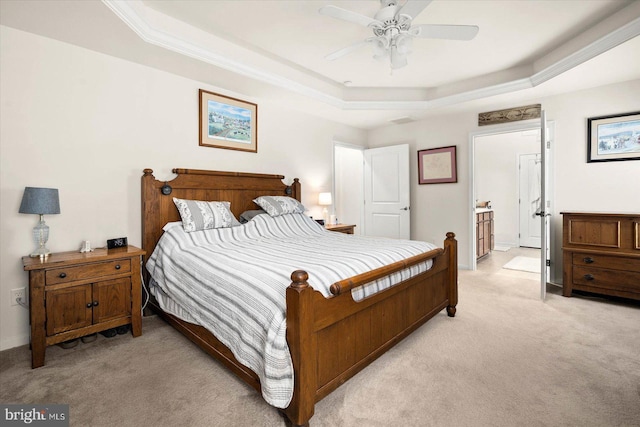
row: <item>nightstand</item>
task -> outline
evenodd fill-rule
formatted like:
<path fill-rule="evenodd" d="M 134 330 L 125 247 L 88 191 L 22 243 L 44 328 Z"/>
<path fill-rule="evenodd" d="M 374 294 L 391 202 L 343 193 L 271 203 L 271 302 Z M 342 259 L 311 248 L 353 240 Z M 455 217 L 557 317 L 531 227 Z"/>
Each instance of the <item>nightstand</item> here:
<path fill-rule="evenodd" d="M 354 234 L 354 229 L 357 225 L 337 224 L 335 225 L 326 225 L 325 228 L 330 231 L 338 232 L 346 234 Z"/>
<path fill-rule="evenodd" d="M 114 249 L 96 249 L 92 252 L 82 253 L 77 251 L 54 253 L 43 259 L 26 256 L 22 258 L 24 270 L 29 272 L 29 296 L 32 362 L 33 369 L 44 365 L 46 347 L 115 327 L 130 324 L 134 338 L 142 334 L 141 297 L 141 256 L 145 254 L 145 250 L 132 246 Z"/>

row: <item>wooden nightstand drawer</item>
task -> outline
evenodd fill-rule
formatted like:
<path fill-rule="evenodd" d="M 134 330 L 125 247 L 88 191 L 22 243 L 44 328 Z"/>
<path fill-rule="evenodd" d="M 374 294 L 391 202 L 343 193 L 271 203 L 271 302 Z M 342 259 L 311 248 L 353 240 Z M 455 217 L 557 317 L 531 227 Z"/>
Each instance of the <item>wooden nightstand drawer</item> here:
<path fill-rule="evenodd" d="M 575 266 L 573 270 L 573 284 L 590 287 L 621 291 L 636 292 L 640 292 L 640 273 L 627 271 L 606 269 L 589 267 Z"/>
<path fill-rule="evenodd" d="M 640 272 L 640 259 L 632 259 L 623 257 L 609 256 L 597 254 L 579 253 L 573 253 L 573 257 L 572 261 L 574 266 L 586 266 L 594 268 L 603 268 L 615 270 L 623 270 L 636 272 Z"/>
<path fill-rule="evenodd" d="M 61 283 L 66 283 L 84 279 L 99 278 L 105 276 L 131 272 L 131 263 L 130 259 L 119 260 L 72 267 L 53 269 L 46 271 L 46 285 L 51 285 Z"/>

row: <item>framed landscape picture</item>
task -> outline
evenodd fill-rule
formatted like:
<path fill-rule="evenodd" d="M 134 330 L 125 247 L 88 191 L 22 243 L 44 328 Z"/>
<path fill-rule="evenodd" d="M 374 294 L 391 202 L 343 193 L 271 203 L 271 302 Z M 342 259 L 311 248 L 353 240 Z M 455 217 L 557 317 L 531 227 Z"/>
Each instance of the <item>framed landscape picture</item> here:
<path fill-rule="evenodd" d="M 440 148 L 428 149 L 418 151 L 418 172 L 419 184 L 452 183 L 457 183 L 456 146 L 449 146 Z"/>
<path fill-rule="evenodd" d="M 252 103 L 199 89 L 199 145 L 203 146 L 253 152 L 257 152 L 257 104 Z"/>
<path fill-rule="evenodd" d="M 624 160 L 640 160 L 640 112 L 629 113 L 607 116 L 589 118 L 587 121 L 587 162 L 623 161 Z"/>

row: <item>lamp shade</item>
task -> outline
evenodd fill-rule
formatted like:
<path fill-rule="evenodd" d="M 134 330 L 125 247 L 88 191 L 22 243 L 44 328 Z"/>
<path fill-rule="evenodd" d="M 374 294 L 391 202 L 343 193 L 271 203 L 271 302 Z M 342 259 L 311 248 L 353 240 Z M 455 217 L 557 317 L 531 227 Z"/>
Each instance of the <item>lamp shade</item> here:
<path fill-rule="evenodd" d="M 23 196 L 19 210 L 19 213 L 32 214 L 60 214 L 60 209 L 58 189 L 31 187 L 25 187 Z"/>
<path fill-rule="evenodd" d="M 324 193 L 319 193 L 319 197 L 318 201 L 319 205 L 327 206 L 332 204 L 332 196 L 330 192 L 322 192 Z"/>

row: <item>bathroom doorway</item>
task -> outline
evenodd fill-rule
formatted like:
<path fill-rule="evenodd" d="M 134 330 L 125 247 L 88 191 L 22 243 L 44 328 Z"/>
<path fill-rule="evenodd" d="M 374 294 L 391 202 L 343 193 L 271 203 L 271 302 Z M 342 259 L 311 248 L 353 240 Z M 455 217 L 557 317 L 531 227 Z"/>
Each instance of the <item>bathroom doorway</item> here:
<path fill-rule="evenodd" d="M 507 252 L 500 255 L 501 259 L 506 258 L 509 250 L 514 249 L 511 253 L 515 256 L 517 251 L 533 248 L 527 252 L 527 257 L 537 257 L 537 263 L 541 265 L 543 256 L 539 243 L 522 236 L 524 232 L 530 237 L 540 236 L 541 224 L 539 214 L 544 211 L 549 214 L 552 210 L 553 190 L 553 170 L 552 155 L 547 160 L 547 203 L 535 198 L 539 193 L 540 184 L 536 179 L 536 161 L 541 152 L 540 120 L 532 120 L 513 124 L 496 125 L 487 130 L 482 130 L 470 134 L 470 179 L 471 230 L 472 240 L 469 265 L 475 270 L 477 261 L 476 206 L 488 203 L 493 212 L 494 252 Z M 553 141 L 553 122 L 548 122 L 547 127 L 547 141 Z M 521 172 L 521 159 L 530 170 Z M 524 183 L 522 173 L 526 173 L 526 180 Z"/>

